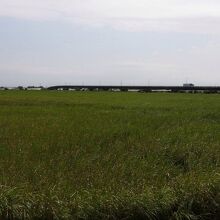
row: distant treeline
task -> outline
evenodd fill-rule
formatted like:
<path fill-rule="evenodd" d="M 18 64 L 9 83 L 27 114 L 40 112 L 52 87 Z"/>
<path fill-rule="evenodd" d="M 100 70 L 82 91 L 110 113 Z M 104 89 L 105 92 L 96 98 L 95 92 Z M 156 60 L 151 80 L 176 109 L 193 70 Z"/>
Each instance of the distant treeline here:
<path fill-rule="evenodd" d="M 42 90 L 47 89 L 45 87 L 41 86 L 29 86 L 27 87 L 19 86 L 17 87 L 0 87 L 0 90 Z"/>

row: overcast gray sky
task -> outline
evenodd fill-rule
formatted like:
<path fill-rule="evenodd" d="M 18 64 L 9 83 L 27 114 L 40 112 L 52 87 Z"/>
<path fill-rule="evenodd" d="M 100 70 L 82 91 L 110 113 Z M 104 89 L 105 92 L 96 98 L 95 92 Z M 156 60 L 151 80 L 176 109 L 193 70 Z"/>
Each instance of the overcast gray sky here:
<path fill-rule="evenodd" d="M 220 0 L 214 0 L 84 0 L 0 0 L 0 86 L 33 85 L 76 84 L 121 84 L 147 85 L 180 85 L 186 81 L 201 85 L 220 85 Z"/>

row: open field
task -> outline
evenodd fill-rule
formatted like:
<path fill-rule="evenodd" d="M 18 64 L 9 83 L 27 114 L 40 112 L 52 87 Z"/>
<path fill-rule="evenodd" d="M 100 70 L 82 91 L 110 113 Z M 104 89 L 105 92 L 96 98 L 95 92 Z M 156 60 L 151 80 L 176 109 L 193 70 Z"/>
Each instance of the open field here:
<path fill-rule="evenodd" d="M 0 219 L 22 219 L 26 218 L 45 219 L 173 219 L 219 219 L 220 213 L 220 95 L 195 94 L 131 93 L 89 92 L 24 91 L 0 91 Z"/>

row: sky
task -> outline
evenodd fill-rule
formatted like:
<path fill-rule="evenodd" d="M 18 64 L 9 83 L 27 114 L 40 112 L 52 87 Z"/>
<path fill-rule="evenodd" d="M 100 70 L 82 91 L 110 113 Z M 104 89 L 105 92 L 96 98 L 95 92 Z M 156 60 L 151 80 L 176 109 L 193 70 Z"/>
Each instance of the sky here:
<path fill-rule="evenodd" d="M 25 0 L 0 0 L 0 86 L 20 86 L 41 85 L 45 86 L 65 84 L 115 85 L 119 84 L 128 85 L 181 85 L 186 82 L 198 85 L 220 85 L 220 0 L 110 0 Z"/>

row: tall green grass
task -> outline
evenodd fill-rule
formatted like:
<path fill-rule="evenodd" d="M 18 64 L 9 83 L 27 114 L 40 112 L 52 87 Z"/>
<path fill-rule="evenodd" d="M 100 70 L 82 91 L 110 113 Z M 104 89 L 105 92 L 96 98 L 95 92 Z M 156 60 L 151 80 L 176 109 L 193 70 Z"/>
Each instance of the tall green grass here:
<path fill-rule="evenodd" d="M 220 95 L 192 94 L 171 94 L 155 93 L 149 94 L 133 93 L 88 92 L 20 91 L 1 91 L 0 96 L 0 219 L 176 219 L 219 219 L 220 212 Z"/>

